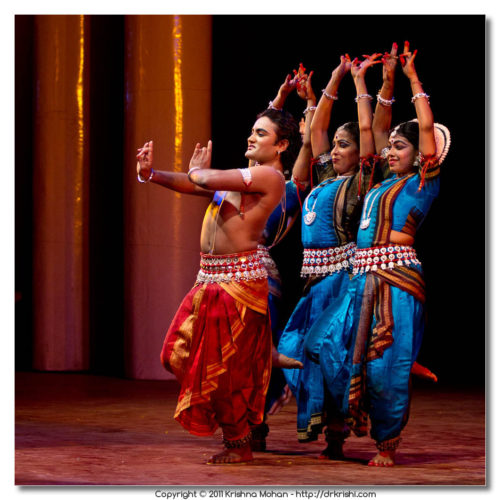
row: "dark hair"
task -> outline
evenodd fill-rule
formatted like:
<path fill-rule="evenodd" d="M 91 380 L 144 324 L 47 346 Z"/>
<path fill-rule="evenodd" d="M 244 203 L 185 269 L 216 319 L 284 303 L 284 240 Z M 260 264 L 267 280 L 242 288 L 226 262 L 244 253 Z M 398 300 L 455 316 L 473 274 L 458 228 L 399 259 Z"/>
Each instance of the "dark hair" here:
<path fill-rule="evenodd" d="M 343 129 L 347 131 L 354 141 L 355 141 L 358 148 L 359 150 L 360 144 L 360 140 L 359 123 L 350 121 L 343 124 L 343 125 L 339 126 L 337 130 Z"/>
<path fill-rule="evenodd" d="M 285 139 L 288 141 L 289 145 L 287 149 L 281 153 L 281 161 L 283 166 L 283 170 L 291 172 L 301 146 L 301 142 L 302 140 L 297 122 L 291 114 L 285 111 L 281 111 L 272 109 L 266 109 L 266 110 L 258 114 L 256 118 L 266 117 L 276 125 L 277 142 Z"/>
<path fill-rule="evenodd" d="M 394 132 L 406 138 L 418 152 L 419 148 L 419 126 L 417 121 L 408 121 L 402 123 L 395 127 L 391 130 L 391 134 Z"/>

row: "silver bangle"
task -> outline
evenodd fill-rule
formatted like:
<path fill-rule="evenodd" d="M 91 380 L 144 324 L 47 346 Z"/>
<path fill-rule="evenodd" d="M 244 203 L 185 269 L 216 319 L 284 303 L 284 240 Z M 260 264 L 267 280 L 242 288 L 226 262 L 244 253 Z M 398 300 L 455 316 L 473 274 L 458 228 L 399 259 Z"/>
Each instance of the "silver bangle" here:
<path fill-rule="evenodd" d="M 146 183 L 150 182 L 154 174 L 154 170 L 152 169 L 151 168 L 151 172 L 149 176 L 146 180 L 141 177 L 140 172 L 137 173 L 137 178 L 140 183 Z"/>
<path fill-rule="evenodd" d="M 278 108 L 277 108 L 273 105 L 273 101 L 270 101 L 268 107 L 268 109 L 272 109 L 278 111 L 282 111 L 282 109 Z"/>
<path fill-rule="evenodd" d="M 380 94 L 381 93 L 377 94 L 377 102 L 384 106 L 392 106 L 392 105 L 395 101 L 394 97 L 393 96 L 390 100 L 382 98 Z"/>
<path fill-rule="evenodd" d="M 311 107 L 307 107 L 303 112 L 304 116 L 305 115 L 310 111 L 313 111 L 317 109 L 317 106 L 309 106 Z"/>
<path fill-rule="evenodd" d="M 411 100 L 412 103 L 416 103 L 415 102 L 418 98 L 422 98 L 425 97 L 429 101 L 430 96 L 425 93 L 426 92 L 422 92 L 414 95 Z"/>
<path fill-rule="evenodd" d="M 369 94 L 360 94 L 356 96 L 355 101 L 357 103 L 358 103 L 360 99 L 366 98 L 367 99 L 371 100 L 374 98 Z"/>
<path fill-rule="evenodd" d="M 338 96 L 336 95 L 331 95 L 326 92 L 326 89 L 323 89 L 322 92 L 325 97 L 329 100 L 338 100 Z"/>
<path fill-rule="evenodd" d="M 187 174 L 187 175 L 189 179 L 190 180 L 191 180 L 190 176 L 193 171 L 201 169 L 201 167 L 197 166 L 190 168 Z"/>

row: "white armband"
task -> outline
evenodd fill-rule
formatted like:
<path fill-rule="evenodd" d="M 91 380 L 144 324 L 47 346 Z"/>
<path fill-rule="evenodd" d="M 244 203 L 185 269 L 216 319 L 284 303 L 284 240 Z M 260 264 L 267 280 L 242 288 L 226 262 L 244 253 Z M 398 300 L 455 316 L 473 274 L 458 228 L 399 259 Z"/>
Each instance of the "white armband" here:
<path fill-rule="evenodd" d="M 243 180 L 244 184 L 248 187 L 251 185 L 252 181 L 252 177 L 251 172 L 249 168 L 241 168 L 237 170 L 239 170 L 243 178 Z"/>

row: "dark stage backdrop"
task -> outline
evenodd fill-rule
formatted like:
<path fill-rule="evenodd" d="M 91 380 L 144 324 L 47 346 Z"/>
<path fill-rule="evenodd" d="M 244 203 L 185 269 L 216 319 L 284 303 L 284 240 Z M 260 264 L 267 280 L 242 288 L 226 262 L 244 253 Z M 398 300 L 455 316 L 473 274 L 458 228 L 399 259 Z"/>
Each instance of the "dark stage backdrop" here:
<path fill-rule="evenodd" d="M 91 16 L 90 29 L 90 112 L 94 118 L 90 130 L 89 166 L 89 317 L 90 363 L 93 374 L 122 375 L 124 371 L 124 298 L 123 205 L 123 178 L 115 172 L 122 173 L 124 142 L 124 16 Z M 34 71 L 35 61 L 34 49 L 35 17 L 17 15 L 15 21 L 15 110 L 16 114 L 15 135 L 16 168 L 15 187 L 15 282 L 16 292 L 15 325 L 16 344 L 15 361 L 16 370 L 31 370 L 33 362 L 33 317 L 36 312 L 33 307 L 33 291 L 37 284 L 33 278 L 33 234 L 34 228 L 33 193 L 38 187 L 33 184 L 34 140 L 34 118 L 36 100 Z"/>
<path fill-rule="evenodd" d="M 375 52 L 390 51 L 393 42 L 397 42 L 401 51 L 405 40 L 409 40 L 411 49 L 417 49 L 416 66 L 425 91 L 429 94 L 435 120 L 450 127 L 452 146 L 443 168 L 440 194 L 418 234 L 415 246 L 424 267 L 427 289 L 428 324 L 419 360 L 425 363 L 438 374 L 441 381 L 450 383 L 483 382 L 485 367 L 485 283 L 484 279 L 485 175 L 484 139 L 485 135 L 485 82 L 484 78 L 485 32 L 485 16 L 347 16 L 321 15 L 277 16 L 214 16 L 213 25 L 213 165 L 217 167 L 242 166 L 247 137 L 256 113 L 267 107 L 287 75 L 302 62 L 308 71 L 313 70 L 312 82 L 318 100 L 342 54 L 349 53 L 352 58 Z M 332 129 L 348 120 L 356 120 L 355 89 L 351 78 L 347 75 L 341 84 L 331 120 Z M 399 70 L 396 82 L 393 120 L 395 124 L 415 117 L 414 105 L 410 103 L 411 91 L 407 78 Z M 291 259 L 297 270 L 297 242 L 300 237 L 299 227 L 280 251 L 282 257 Z M 381 87 L 382 65 L 369 68 L 367 78 L 368 90 L 374 97 Z M 298 119 L 306 105 L 297 96 L 291 95 L 286 106 Z M 298 285 L 288 272 L 283 275 L 292 285 L 283 287 L 293 302 Z"/>
<path fill-rule="evenodd" d="M 402 48 L 404 41 L 409 39 L 412 49 L 418 49 L 416 66 L 425 90 L 430 96 L 435 120 L 449 126 L 453 144 L 442 171 L 441 193 L 418 235 L 416 247 L 424 267 L 427 286 L 428 324 L 419 360 L 437 373 L 442 382 L 452 384 L 483 383 L 485 371 L 485 269 L 484 265 L 485 189 L 485 70 L 485 16 L 230 16 L 213 16 L 212 138 L 214 142 L 213 166 L 217 168 L 239 167 L 245 164 L 246 139 L 257 113 L 267 107 L 286 75 L 302 62 L 308 71 L 314 70 L 313 85 L 318 99 L 342 53 L 349 53 L 351 57 L 389 50 L 394 40 Z M 102 165 L 108 161 L 123 161 L 123 82 L 124 16 L 92 16 L 92 67 L 91 82 L 93 122 L 90 169 L 90 287 L 91 373 L 123 376 L 123 281 L 123 202 L 121 190 L 113 190 L 113 199 L 102 180 Z M 31 370 L 32 348 L 31 296 L 34 285 L 31 280 L 32 244 L 32 161 L 25 137 L 32 137 L 32 98 L 34 91 L 31 72 L 33 19 L 29 16 L 16 17 L 16 292 L 16 369 Z M 281 261 L 290 311 L 300 295 L 301 283 L 297 278 L 300 262 L 300 227 L 298 223 L 274 255 Z M 352 79 L 347 75 L 340 88 L 332 119 L 332 134 L 336 125 L 356 118 L 355 93 Z M 399 73 L 396 85 L 393 118 L 395 123 L 415 117 L 407 78 Z M 367 79 L 369 92 L 375 96 L 381 84 L 381 65 L 370 69 Z M 297 96 L 291 95 L 286 108 L 299 119 L 305 105 Z M 117 222 L 112 227 L 99 217 L 104 211 Z"/>

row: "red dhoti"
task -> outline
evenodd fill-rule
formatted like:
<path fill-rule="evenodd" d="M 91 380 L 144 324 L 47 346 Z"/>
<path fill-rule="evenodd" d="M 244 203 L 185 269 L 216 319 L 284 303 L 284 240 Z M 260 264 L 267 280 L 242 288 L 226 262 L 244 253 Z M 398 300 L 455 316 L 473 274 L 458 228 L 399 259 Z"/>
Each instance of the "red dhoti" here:
<path fill-rule="evenodd" d="M 174 417 L 192 434 L 203 436 L 213 434 L 217 427 L 221 425 L 225 441 L 235 441 L 248 438 L 251 426 L 263 422 L 265 399 L 270 377 L 272 340 L 267 306 L 268 284 L 256 251 L 228 256 L 202 256 L 202 267 L 196 285 L 186 296 L 177 312 L 167 333 L 161 355 L 162 362 L 166 369 L 174 373 L 181 385 L 177 408 Z M 251 269 L 252 274 L 242 275 L 246 269 Z M 213 259 L 217 259 L 216 266 L 210 263 Z"/>

